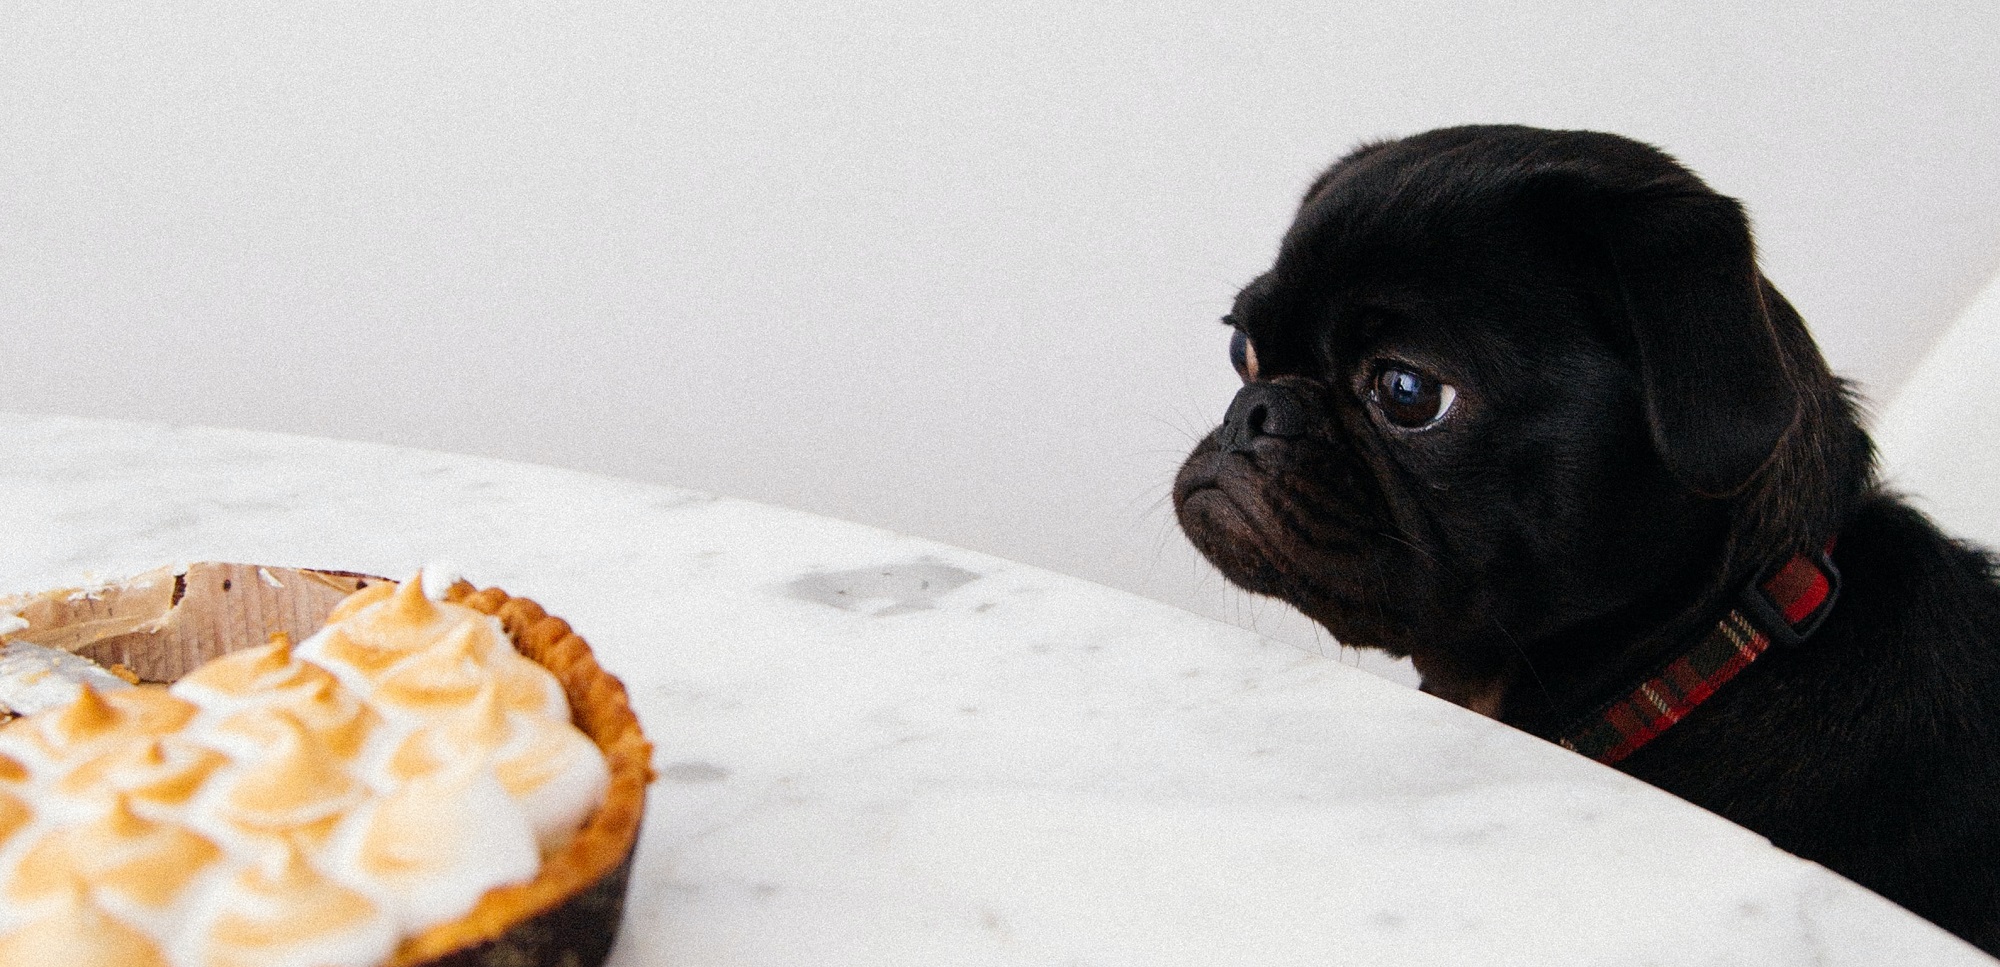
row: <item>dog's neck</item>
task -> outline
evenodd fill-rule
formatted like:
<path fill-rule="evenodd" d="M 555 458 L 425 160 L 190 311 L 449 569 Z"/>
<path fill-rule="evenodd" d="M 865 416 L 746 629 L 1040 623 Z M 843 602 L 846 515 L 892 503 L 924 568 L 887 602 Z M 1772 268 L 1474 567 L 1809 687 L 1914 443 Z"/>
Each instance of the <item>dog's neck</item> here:
<path fill-rule="evenodd" d="M 1840 579 L 1827 543 L 1823 551 L 1799 553 L 1752 571 L 1733 595 L 1710 588 L 1691 606 L 1674 609 L 1670 599 L 1639 604 L 1553 638 L 1486 661 L 1438 661 L 1435 656 L 1414 656 L 1427 691 L 1608 763 L 1619 761 L 1675 724 L 1778 641 L 1795 646 L 1813 633 L 1839 597 Z M 1544 658 L 1547 674 L 1536 671 L 1533 655 Z"/>
<path fill-rule="evenodd" d="M 1728 611 L 1737 586 L 1749 580 L 1759 564 L 1736 567 L 1713 566 L 1594 619 L 1570 626 L 1540 640 L 1495 642 L 1477 649 L 1446 654 L 1420 650 L 1412 655 L 1424 691 L 1551 740 L 1579 714 L 1635 684 L 1674 655 L 1696 643 Z"/>

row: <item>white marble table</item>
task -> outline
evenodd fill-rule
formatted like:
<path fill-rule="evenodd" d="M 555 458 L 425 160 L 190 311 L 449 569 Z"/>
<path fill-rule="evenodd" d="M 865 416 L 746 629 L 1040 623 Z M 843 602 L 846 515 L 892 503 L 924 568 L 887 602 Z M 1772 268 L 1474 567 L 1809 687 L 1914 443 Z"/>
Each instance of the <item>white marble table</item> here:
<path fill-rule="evenodd" d="M 428 561 L 450 560 L 476 581 L 532 596 L 571 621 L 624 680 L 657 747 L 658 771 L 614 966 L 709 965 L 1211 964 L 1750 965 L 1991 964 L 1990 960 L 1918 919 L 1726 822 L 1562 750 L 1355 669 L 1139 598 L 987 556 L 802 513 L 558 470 L 385 447 L 258 434 L 0 415 L 0 592 L 36 589 L 183 560 L 222 559 L 403 574 Z"/>

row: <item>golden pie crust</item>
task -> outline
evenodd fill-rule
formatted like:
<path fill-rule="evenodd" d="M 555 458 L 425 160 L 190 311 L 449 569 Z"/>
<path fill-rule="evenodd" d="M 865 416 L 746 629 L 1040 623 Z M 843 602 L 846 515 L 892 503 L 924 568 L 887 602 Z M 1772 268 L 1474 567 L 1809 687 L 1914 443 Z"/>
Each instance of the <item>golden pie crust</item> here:
<path fill-rule="evenodd" d="M 600 667 L 584 639 L 533 601 L 459 580 L 444 597 L 498 618 L 519 652 L 553 672 L 567 694 L 574 724 L 603 751 L 611 778 L 604 802 L 568 842 L 546 856 L 534 880 L 489 891 L 467 915 L 406 939 L 385 967 L 597 967 L 607 956 L 619 922 L 651 773 L 651 751 L 621 681 Z M 24 614 L 36 642 L 75 651 L 108 666 L 123 665 L 144 681 L 169 682 L 222 653 L 263 644 L 276 631 L 301 640 L 317 630 L 337 603 L 358 589 L 394 583 L 385 579 L 346 572 L 203 563 L 176 574 L 164 569 L 123 584 L 0 601 L 0 606 Z"/>

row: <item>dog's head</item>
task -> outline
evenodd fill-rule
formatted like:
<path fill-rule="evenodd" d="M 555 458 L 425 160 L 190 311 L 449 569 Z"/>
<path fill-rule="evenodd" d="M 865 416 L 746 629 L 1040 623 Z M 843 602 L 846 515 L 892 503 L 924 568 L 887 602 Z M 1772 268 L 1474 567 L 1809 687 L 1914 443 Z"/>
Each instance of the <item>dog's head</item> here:
<path fill-rule="evenodd" d="M 1452 128 L 1362 148 L 1338 162 L 1311 187 L 1271 269 L 1242 290 L 1225 322 L 1234 328 L 1232 355 L 1245 382 L 1221 426 L 1194 449 L 1175 483 L 1177 516 L 1192 541 L 1234 584 L 1290 602 L 1347 644 L 1378 647 L 1425 663 L 1487 665 L 1534 643 L 1698 589 L 1740 580 L 1786 546 L 1824 540 L 1867 473 L 1867 443 L 1796 314 L 1759 273 L 1742 210 L 1656 149 L 1613 135 L 1507 127 Z"/>

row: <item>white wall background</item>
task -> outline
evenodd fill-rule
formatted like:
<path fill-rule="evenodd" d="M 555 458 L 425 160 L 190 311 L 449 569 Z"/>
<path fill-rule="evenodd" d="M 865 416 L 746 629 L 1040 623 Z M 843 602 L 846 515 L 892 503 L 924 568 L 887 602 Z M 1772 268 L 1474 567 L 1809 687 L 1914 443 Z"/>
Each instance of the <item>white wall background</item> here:
<path fill-rule="evenodd" d="M 1270 257 L 1298 193 L 1323 164 L 1362 139 L 1478 120 L 1611 129 L 1661 144 L 1752 208 L 1769 272 L 1812 322 L 1835 366 L 1884 397 L 2000 263 L 2000 5 L 1859 2 L 1447 3 L 1436 0 L 956 4 L 901 0 L 819 2 L 193 2 L 51 3 L 0 4 L 0 408 L 286 430 L 493 455 L 707 488 L 924 534 L 1135 590 L 1325 649 L 1303 623 L 1226 590 L 1180 539 L 1163 498 L 1180 453 L 1219 416 L 1234 386 L 1216 316 Z"/>
<path fill-rule="evenodd" d="M 2000 551 L 2000 432 L 2000 381 L 1994 377 L 2000 365 L 2000 277 L 1995 278 L 1916 366 L 1876 420 L 1875 433 L 1886 484 L 1909 495 L 1914 503 L 1956 536 Z"/>

